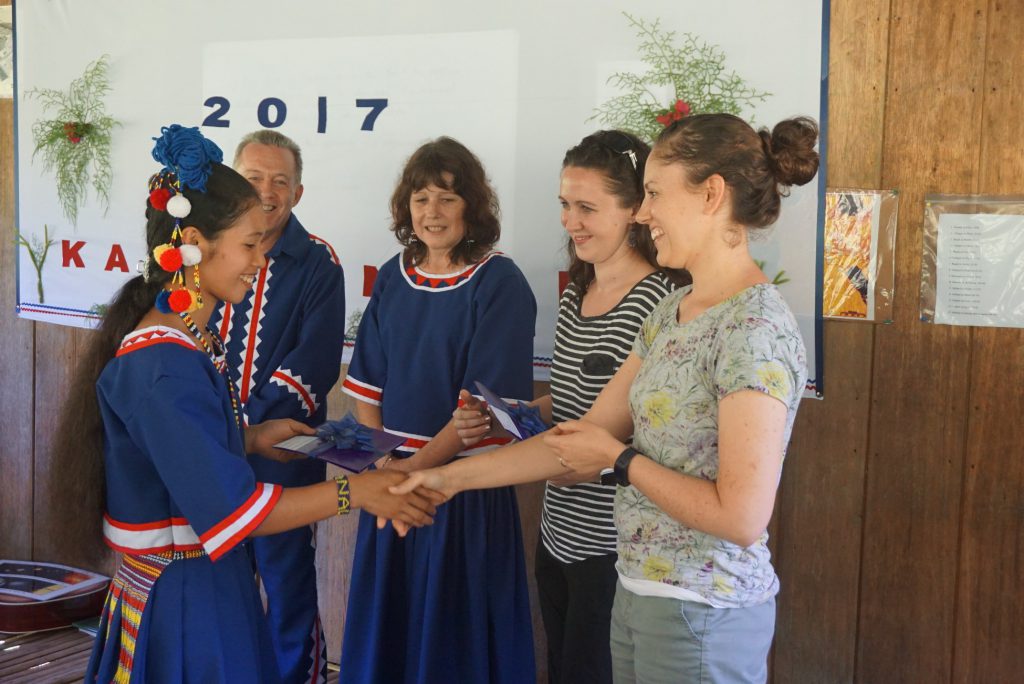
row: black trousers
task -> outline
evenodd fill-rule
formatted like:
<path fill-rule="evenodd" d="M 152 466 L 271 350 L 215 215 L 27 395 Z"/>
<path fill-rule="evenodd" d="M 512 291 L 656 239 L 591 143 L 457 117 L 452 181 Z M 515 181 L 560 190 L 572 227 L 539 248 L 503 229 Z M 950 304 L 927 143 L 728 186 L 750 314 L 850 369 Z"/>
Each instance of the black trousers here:
<path fill-rule="evenodd" d="M 610 618 L 617 580 L 615 568 L 616 554 L 609 554 L 567 564 L 556 559 L 546 550 L 541 539 L 537 548 L 535 569 L 541 613 L 547 637 L 549 684 L 611 684 L 612 678 L 610 647 Z"/>

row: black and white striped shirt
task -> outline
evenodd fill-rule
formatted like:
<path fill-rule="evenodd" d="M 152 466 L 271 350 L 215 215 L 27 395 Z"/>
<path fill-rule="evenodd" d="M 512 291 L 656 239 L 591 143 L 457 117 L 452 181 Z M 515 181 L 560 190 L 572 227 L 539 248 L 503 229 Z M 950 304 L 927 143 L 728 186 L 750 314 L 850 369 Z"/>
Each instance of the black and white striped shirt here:
<path fill-rule="evenodd" d="M 597 396 L 628 356 L 641 325 L 660 300 L 675 288 L 661 272 L 655 272 L 638 282 L 616 306 L 602 316 L 586 317 L 580 313 L 581 299 L 578 288 L 572 282 L 564 290 L 559 303 L 551 377 L 552 415 L 555 423 L 579 418 L 590 408 Z M 595 483 L 583 483 L 566 487 L 556 487 L 547 483 L 541 523 L 542 541 L 548 552 L 558 560 L 567 563 L 616 552 L 616 533 L 613 517 L 615 486 Z"/>

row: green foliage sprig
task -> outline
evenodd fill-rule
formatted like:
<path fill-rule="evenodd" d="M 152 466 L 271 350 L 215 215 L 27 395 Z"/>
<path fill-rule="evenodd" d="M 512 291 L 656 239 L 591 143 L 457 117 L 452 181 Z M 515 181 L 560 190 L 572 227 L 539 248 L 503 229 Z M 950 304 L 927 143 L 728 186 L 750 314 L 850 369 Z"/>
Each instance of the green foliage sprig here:
<path fill-rule="evenodd" d="M 112 180 L 110 157 L 111 131 L 119 123 L 105 112 L 104 96 L 111 90 L 108 78 L 107 56 L 104 55 L 87 66 L 83 75 L 72 81 L 67 91 L 34 88 L 26 93 L 41 103 L 45 115 L 52 118 L 40 119 L 33 124 L 32 130 L 36 146 L 32 158 L 41 153 L 44 169 L 56 175 L 57 191 L 62 211 L 73 224 L 77 224 L 78 210 L 84 203 L 90 183 L 105 211 L 109 206 L 109 191 Z"/>
<path fill-rule="evenodd" d="M 41 241 L 36 236 L 32 236 L 31 243 L 19 230 L 18 235 L 18 241 L 21 246 L 25 247 L 28 252 L 37 276 L 37 291 L 39 300 L 38 303 L 45 303 L 42 272 L 48 252 L 49 248 L 55 244 L 55 241 L 51 239 L 48 233 L 48 226 L 44 224 L 44 235 Z"/>
<path fill-rule="evenodd" d="M 779 270 L 772 279 L 771 284 L 778 286 L 790 282 L 791 280 L 786 274 L 785 270 Z M 755 263 L 760 270 L 764 273 L 766 266 L 766 260 L 755 260 Z"/>
<path fill-rule="evenodd" d="M 345 330 L 344 338 L 346 342 L 354 342 L 357 336 L 358 329 L 360 324 L 363 312 L 361 309 L 356 309 L 350 313 L 347 319 L 346 332 Z"/>
<path fill-rule="evenodd" d="M 734 72 L 726 72 L 724 51 L 717 46 L 706 43 L 693 34 L 683 33 L 681 46 L 675 46 L 676 32 L 662 30 L 659 18 L 649 23 L 623 12 L 640 41 L 639 52 L 649 68 L 644 73 L 618 72 L 611 75 L 606 82 L 626 91 L 598 107 L 588 121 L 596 119 L 603 125 L 629 131 L 650 142 L 656 139 L 668 121 L 685 108 L 691 114 L 723 112 L 740 115 L 744 108 L 767 99 L 772 94 L 756 90 Z M 674 88 L 674 97 L 667 103 L 654 94 L 666 86 Z"/>

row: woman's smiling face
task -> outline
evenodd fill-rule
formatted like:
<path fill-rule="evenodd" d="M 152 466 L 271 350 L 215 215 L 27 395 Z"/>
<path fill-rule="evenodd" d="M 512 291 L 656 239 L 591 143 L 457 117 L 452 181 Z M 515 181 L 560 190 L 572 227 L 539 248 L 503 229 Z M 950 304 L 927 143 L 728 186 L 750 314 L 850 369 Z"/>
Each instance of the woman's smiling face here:
<path fill-rule="evenodd" d="M 465 200 L 452 190 L 432 184 L 413 192 L 409 200 L 413 231 L 418 239 L 424 244 L 432 255 L 446 257 L 454 247 L 460 243 L 466 234 L 466 227 L 464 222 Z M 451 173 L 444 173 L 443 180 L 450 185 L 453 179 Z"/>
<path fill-rule="evenodd" d="M 628 237 L 630 228 L 635 218 L 635 212 L 631 209 L 621 207 L 619 198 L 608 190 L 606 174 L 596 169 L 568 166 L 562 170 L 560 183 L 561 223 L 571 238 L 577 257 L 591 264 L 603 263 L 622 250 L 629 250 Z"/>

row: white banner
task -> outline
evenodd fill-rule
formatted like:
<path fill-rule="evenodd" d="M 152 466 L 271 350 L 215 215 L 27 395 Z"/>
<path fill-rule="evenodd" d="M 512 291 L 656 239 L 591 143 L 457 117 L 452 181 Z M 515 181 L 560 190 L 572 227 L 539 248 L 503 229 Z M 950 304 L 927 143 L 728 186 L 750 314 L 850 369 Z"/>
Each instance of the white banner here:
<path fill-rule="evenodd" d="M 348 312 L 362 310 L 373 270 L 398 250 L 389 226 L 388 201 L 404 161 L 419 144 L 443 134 L 460 139 L 482 159 L 503 207 L 501 249 L 514 258 L 529 280 L 539 303 L 536 348 L 538 378 L 544 380 L 552 346 L 560 273 L 566 263 L 564 232 L 559 223 L 558 178 L 563 152 L 602 124 L 589 119 L 599 105 L 621 92 L 606 81 L 613 72 L 646 70 L 635 29 L 621 11 L 675 33 L 679 43 L 686 32 L 723 50 L 725 68 L 769 96 L 741 114 L 764 126 L 797 113 L 821 119 L 823 0 L 723 1 L 711 4 L 697 0 L 637 0 L 626 5 L 592 0 L 529 0 L 501 5 L 460 0 L 331 3 L 318 0 L 285 6 L 268 0 L 181 0 L 175 3 L 113 0 L 22 2 L 15 3 L 17 114 L 18 228 L 25 244 L 19 251 L 18 312 L 23 317 L 77 326 L 95 325 L 98 310 L 145 257 L 142 230 L 147 177 L 158 168 L 148 153 L 161 124 L 197 125 L 223 148 L 229 162 L 239 137 L 259 127 L 274 128 L 296 140 L 304 150 L 304 194 L 295 212 L 308 230 L 332 243 L 345 269 Z M 113 129 L 111 151 L 113 178 L 107 212 L 91 192 L 73 225 L 61 210 L 54 177 L 33 154 L 32 124 L 52 116 L 28 91 L 34 88 L 64 89 L 101 55 L 108 55 L 111 90 L 103 99 L 107 113 L 121 124 Z M 807 345 L 812 384 L 820 378 L 817 350 L 819 199 L 824 182 L 820 175 L 813 184 L 794 190 L 772 235 L 753 247 L 770 279 L 783 271 L 781 289 L 797 315 Z"/>

